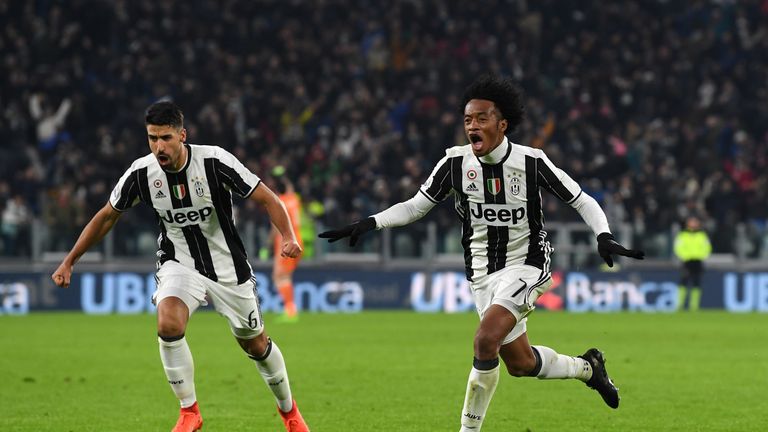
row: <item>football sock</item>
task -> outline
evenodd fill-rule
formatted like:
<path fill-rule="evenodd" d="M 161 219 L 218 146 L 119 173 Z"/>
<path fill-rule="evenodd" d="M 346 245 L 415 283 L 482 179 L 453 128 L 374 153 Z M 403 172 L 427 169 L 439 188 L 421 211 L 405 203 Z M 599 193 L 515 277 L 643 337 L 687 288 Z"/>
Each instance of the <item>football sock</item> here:
<path fill-rule="evenodd" d="M 294 295 L 293 284 L 290 282 L 283 282 L 278 286 L 278 290 L 284 302 L 284 310 L 287 316 L 295 316 L 297 311 L 296 306 L 294 302 Z"/>
<path fill-rule="evenodd" d="M 499 361 L 498 357 L 491 360 L 482 360 L 474 359 L 473 366 L 469 376 L 463 409 L 461 419 L 461 432 L 474 431 L 479 431 L 482 425 L 488 407 L 496 388 L 499 378 Z"/>
<path fill-rule="evenodd" d="M 194 367 L 193 358 L 184 335 L 179 338 L 174 337 L 170 338 L 158 337 L 160 355 L 167 379 L 173 391 L 180 402 L 182 408 L 186 408 L 191 406 L 196 402 L 196 397 L 194 383 Z"/>
<path fill-rule="evenodd" d="M 283 356 L 277 345 L 269 338 L 266 352 L 260 357 L 248 356 L 254 360 L 261 375 L 276 398 L 279 409 L 284 412 L 289 412 L 293 407 L 292 397 L 286 368 Z"/>
<path fill-rule="evenodd" d="M 539 370 L 534 369 L 531 375 L 541 379 L 559 379 L 576 378 L 585 382 L 591 378 L 592 374 L 592 368 L 589 362 L 581 358 L 559 354 L 550 348 L 543 346 L 532 346 L 534 354 L 537 358 L 537 367 Z"/>
<path fill-rule="evenodd" d="M 701 293 L 700 288 L 695 287 L 690 290 L 689 307 L 689 311 L 698 311 L 700 303 Z"/>

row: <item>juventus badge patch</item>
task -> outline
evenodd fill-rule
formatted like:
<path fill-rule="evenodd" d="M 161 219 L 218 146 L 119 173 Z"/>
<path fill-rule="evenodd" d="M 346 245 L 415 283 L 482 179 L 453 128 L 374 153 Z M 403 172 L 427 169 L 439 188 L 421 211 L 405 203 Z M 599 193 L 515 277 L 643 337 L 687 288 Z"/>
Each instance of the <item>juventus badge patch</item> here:
<path fill-rule="evenodd" d="M 520 191 L 520 179 L 517 177 L 513 177 L 511 180 L 511 191 L 512 195 L 519 195 Z"/>
<path fill-rule="evenodd" d="M 199 197 L 203 197 L 205 193 L 204 185 L 202 179 L 198 177 L 193 177 L 192 180 L 194 187 L 195 194 Z"/>

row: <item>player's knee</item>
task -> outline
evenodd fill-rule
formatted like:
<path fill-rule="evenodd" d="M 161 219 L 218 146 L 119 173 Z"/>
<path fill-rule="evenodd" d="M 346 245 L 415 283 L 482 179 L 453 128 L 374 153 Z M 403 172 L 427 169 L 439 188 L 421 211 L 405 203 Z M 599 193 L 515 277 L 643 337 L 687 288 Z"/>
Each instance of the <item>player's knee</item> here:
<path fill-rule="evenodd" d="M 476 333 L 474 341 L 474 349 L 476 358 L 485 359 L 494 357 L 498 354 L 498 350 L 500 345 L 500 338 L 492 333 L 481 330 Z"/>
<path fill-rule="evenodd" d="M 185 327 L 184 323 L 178 320 L 170 319 L 158 319 L 158 334 L 161 338 L 168 339 L 172 338 L 177 337 L 185 333 Z"/>
<path fill-rule="evenodd" d="M 237 339 L 238 342 L 247 355 L 253 358 L 258 358 L 262 357 L 265 353 L 268 347 L 269 339 L 266 335 L 266 333 L 263 333 L 258 336 L 252 339 Z"/>

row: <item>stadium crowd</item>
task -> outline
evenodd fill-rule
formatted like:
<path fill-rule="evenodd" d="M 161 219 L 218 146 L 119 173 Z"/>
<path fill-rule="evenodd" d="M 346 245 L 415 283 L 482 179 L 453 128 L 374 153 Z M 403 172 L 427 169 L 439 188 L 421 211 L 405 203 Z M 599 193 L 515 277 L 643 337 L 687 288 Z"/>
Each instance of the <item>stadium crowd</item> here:
<path fill-rule="evenodd" d="M 633 245 L 659 257 L 670 256 L 670 228 L 692 214 L 702 219 L 717 252 L 739 252 L 747 256 L 768 256 L 768 0 L 721 1 L 617 1 L 503 0 L 455 2 L 437 0 L 375 1 L 226 0 L 222 1 L 88 0 L 18 2 L 0 0 L 0 183 L 2 253 L 11 256 L 29 256 L 33 219 L 48 228 L 46 250 L 66 250 L 91 214 L 104 204 L 113 185 L 134 158 L 147 153 L 142 111 L 152 102 L 168 97 L 185 109 L 189 142 L 218 144 L 233 152 L 268 181 L 272 166 L 284 165 L 318 223 L 328 225 L 368 215 L 413 195 L 448 146 L 464 143 L 460 102 L 463 88 L 479 74 L 488 71 L 514 77 L 526 92 L 527 121 L 511 138 L 516 142 L 545 149 L 554 163 L 573 176 L 605 208 L 611 224 L 628 223 L 634 231 Z M 552 197 L 545 197 L 547 221 L 576 220 L 578 214 Z M 121 227 L 126 245 L 143 226 L 128 212 Z M 452 210 L 430 213 L 440 227 L 454 226 Z M 266 216 L 244 203 L 240 216 L 266 222 Z M 751 240 L 745 244 L 734 242 L 740 235 Z"/>

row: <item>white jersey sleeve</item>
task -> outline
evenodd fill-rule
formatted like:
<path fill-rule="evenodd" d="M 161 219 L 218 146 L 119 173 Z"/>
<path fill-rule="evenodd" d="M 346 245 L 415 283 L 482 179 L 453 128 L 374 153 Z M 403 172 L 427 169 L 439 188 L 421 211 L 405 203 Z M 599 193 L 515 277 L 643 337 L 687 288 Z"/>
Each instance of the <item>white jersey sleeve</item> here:
<path fill-rule="evenodd" d="M 115 210 L 122 212 L 136 205 L 140 200 L 140 189 L 142 186 L 138 177 L 138 170 L 133 164 L 121 177 L 111 193 L 109 202 Z"/>
<path fill-rule="evenodd" d="M 605 214 L 593 197 L 583 192 L 578 183 L 562 170 L 557 167 L 550 161 L 546 155 L 542 152 L 538 166 L 538 174 L 540 181 L 540 185 L 562 201 L 570 205 L 579 212 L 582 218 L 588 225 L 596 235 L 605 232 L 610 232 L 609 225 Z"/>
<path fill-rule="evenodd" d="M 216 172 L 223 184 L 230 190 L 237 195 L 243 198 L 248 198 L 262 180 L 242 164 L 235 156 L 222 148 L 217 148 L 216 155 Z"/>
<path fill-rule="evenodd" d="M 571 204 L 579 213 L 583 219 L 592 230 L 596 236 L 605 232 L 611 233 L 610 228 L 605 214 L 595 199 L 586 193 L 581 193 L 579 197 Z"/>
<path fill-rule="evenodd" d="M 418 192 L 415 196 L 408 200 L 394 205 L 383 211 L 374 215 L 373 216 L 376 222 L 376 229 L 401 226 L 411 223 L 421 218 L 433 208 L 436 204 L 425 196 L 422 192 Z"/>
<path fill-rule="evenodd" d="M 568 204 L 572 204 L 582 192 L 581 188 L 576 181 L 575 181 L 561 169 L 555 166 L 543 152 L 541 152 L 537 166 L 537 174 L 539 178 L 539 185 L 562 201 Z"/>
<path fill-rule="evenodd" d="M 453 179 L 452 172 L 454 163 L 448 151 L 445 156 L 439 161 L 426 181 L 420 188 L 420 192 L 427 198 L 434 203 L 440 202 L 447 198 L 453 191 Z"/>

